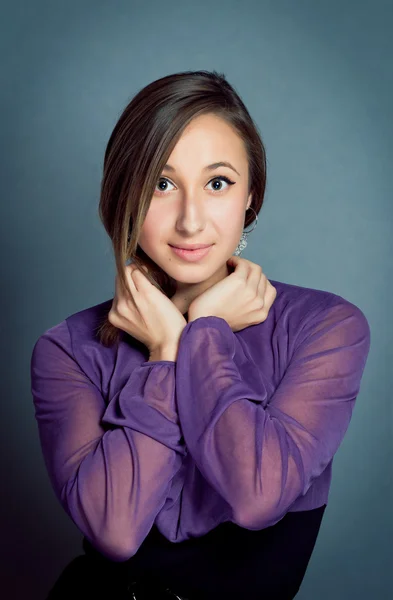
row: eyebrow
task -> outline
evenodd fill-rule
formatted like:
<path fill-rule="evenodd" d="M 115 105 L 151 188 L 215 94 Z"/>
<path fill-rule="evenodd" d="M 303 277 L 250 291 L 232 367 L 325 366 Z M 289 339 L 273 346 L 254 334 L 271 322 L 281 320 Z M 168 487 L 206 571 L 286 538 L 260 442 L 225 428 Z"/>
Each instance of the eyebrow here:
<path fill-rule="evenodd" d="M 205 168 L 204 166 L 204 170 L 214 170 L 219 167 L 227 167 L 231 169 L 237 173 L 240 177 L 240 174 L 229 162 L 225 161 L 221 161 L 206 166 Z M 163 167 L 163 171 L 165 170 L 173 172 L 177 170 L 172 166 L 168 164 L 167 164 Z"/>

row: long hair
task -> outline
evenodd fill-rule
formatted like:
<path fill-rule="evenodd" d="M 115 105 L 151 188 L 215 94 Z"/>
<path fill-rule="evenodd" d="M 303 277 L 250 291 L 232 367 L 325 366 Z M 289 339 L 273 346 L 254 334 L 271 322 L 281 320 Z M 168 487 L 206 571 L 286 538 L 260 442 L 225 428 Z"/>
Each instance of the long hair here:
<path fill-rule="evenodd" d="M 248 193 L 252 192 L 252 207 L 257 215 L 262 207 L 266 185 L 266 155 L 261 136 L 247 109 L 236 91 L 226 80 L 225 75 L 212 71 L 186 71 L 169 75 L 152 82 L 137 93 L 125 108 L 117 122 L 109 139 L 105 153 L 99 208 L 99 217 L 112 242 L 119 282 L 124 290 L 128 289 L 125 273 L 125 264 L 131 260 L 140 268 L 145 265 L 149 269 L 146 278 L 170 299 L 176 291 L 176 282 L 153 261 L 138 245 L 139 235 L 162 170 L 181 135 L 192 119 L 203 114 L 213 114 L 227 121 L 244 142 L 249 164 L 249 186 Z M 121 330 L 112 325 L 106 317 L 97 329 L 98 338 L 107 347 L 119 342 Z M 245 217 L 245 228 L 255 220 L 254 212 Z"/>

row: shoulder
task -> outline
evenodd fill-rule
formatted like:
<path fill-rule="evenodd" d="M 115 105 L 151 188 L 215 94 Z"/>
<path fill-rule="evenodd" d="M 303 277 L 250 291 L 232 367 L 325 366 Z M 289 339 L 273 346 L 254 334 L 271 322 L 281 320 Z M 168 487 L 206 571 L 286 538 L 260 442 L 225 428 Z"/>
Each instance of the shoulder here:
<path fill-rule="evenodd" d="M 74 362 L 95 382 L 102 380 L 103 369 L 110 367 L 114 360 L 115 349 L 104 346 L 100 341 L 97 334 L 98 329 L 109 312 L 113 298 L 73 313 L 60 322 L 50 327 L 39 336 L 34 345 L 32 355 L 32 364 L 44 364 L 49 357 L 61 361 L 65 356 Z"/>
<path fill-rule="evenodd" d="M 342 298 L 331 291 L 303 286 L 287 283 L 268 278 L 271 283 L 277 290 L 276 303 L 280 304 L 283 308 L 288 305 L 298 304 L 302 306 L 311 306 L 315 304 L 327 302 L 336 298 Z"/>
<path fill-rule="evenodd" d="M 368 322 L 366 316 L 358 305 L 346 298 L 334 292 L 328 290 L 309 287 L 286 283 L 268 278 L 277 291 L 277 295 L 272 307 L 274 311 L 273 317 L 276 322 L 298 330 L 312 321 L 316 321 L 325 314 L 332 314 L 352 316 L 363 323 L 366 328 L 369 328 Z"/>
<path fill-rule="evenodd" d="M 65 320 L 69 328 L 71 335 L 78 336 L 82 339 L 94 341 L 96 338 L 97 331 L 99 327 L 106 318 L 111 307 L 113 299 L 112 298 L 103 302 L 81 310 L 70 315 Z"/>
<path fill-rule="evenodd" d="M 36 345 L 42 339 L 49 339 L 55 341 L 66 341 L 66 337 L 83 342 L 93 342 L 98 341 L 97 335 L 97 330 L 109 312 L 113 298 L 73 313 L 60 322 L 52 326 L 43 332 L 36 341 Z"/>

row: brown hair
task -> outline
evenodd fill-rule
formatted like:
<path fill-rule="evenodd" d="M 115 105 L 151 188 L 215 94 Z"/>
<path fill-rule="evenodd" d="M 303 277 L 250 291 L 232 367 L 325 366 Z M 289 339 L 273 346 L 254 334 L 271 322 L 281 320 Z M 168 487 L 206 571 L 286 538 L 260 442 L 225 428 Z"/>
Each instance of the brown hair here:
<path fill-rule="evenodd" d="M 266 161 L 265 150 L 260 134 L 247 109 L 236 91 L 225 79 L 225 75 L 212 71 L 186 71 L 169 75 L 152 82 L 137 93 L 123 111 L 109 139 L 105 152 L 99 209 L 99 216 L 112 242 L 119 282 L 124 289 L 128 289 L 124 272 L 125 266 L 131 259 L 140 269 L 144 264 L 149 271 L 146 275 L 150 282 L 170 298 L 176 292 L 176 282 L 155 263 L 138 245 L 138 238 L 161 172 L 182 133 L 192 119 L 203 114 L 215 114 L 229 123 L 244 142 L 249 162 L 249 188 L 248 193 L 252 192 L 252 208 L 258 214 L 262 206 L 266 187 Z M 97 331 L 100 340 L 106 347 L 119 341 L 121 330 L 112 325 L 106 316 Z M 245 218 L 245 228 L 255 220 L 254 211 Z"/>

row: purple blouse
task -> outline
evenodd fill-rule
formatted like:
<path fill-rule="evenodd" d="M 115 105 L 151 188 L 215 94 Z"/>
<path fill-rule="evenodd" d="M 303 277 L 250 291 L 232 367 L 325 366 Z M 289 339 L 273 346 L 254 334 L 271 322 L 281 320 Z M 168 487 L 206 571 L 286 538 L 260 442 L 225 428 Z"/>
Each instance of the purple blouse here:
<path fill-rule="evenodd" d="M 169 541 L 178 542 L 203 535 L 227 520 L 249 530 L 260 530 L 275 524 L 288 512 L 305 511 L 327 504 L 332 474 L 332 461 L 348 428 L 370 347 L 370 328 L 365 315 L 356 305 L 333 293 L 270 280 L 278 292 L 266 321 L 234 333 L 224 319 L 215 316 L 201 317 L 187 324 L 181 335 L 177 361 L 148 361 L 149 352 L 141 342 L 122 331 L 120 345 L 108 349 L 96 338 L 96 330 L 110 309 L 113 299 L 77 312 L 46 331 L 36 340 L 31 359 L 31 386 L 42 451 L 51 484 L 59 502 L 80 531 L 101 554 L 114 561 L 125 561 L 135 554 L 154 524 Z"/>

